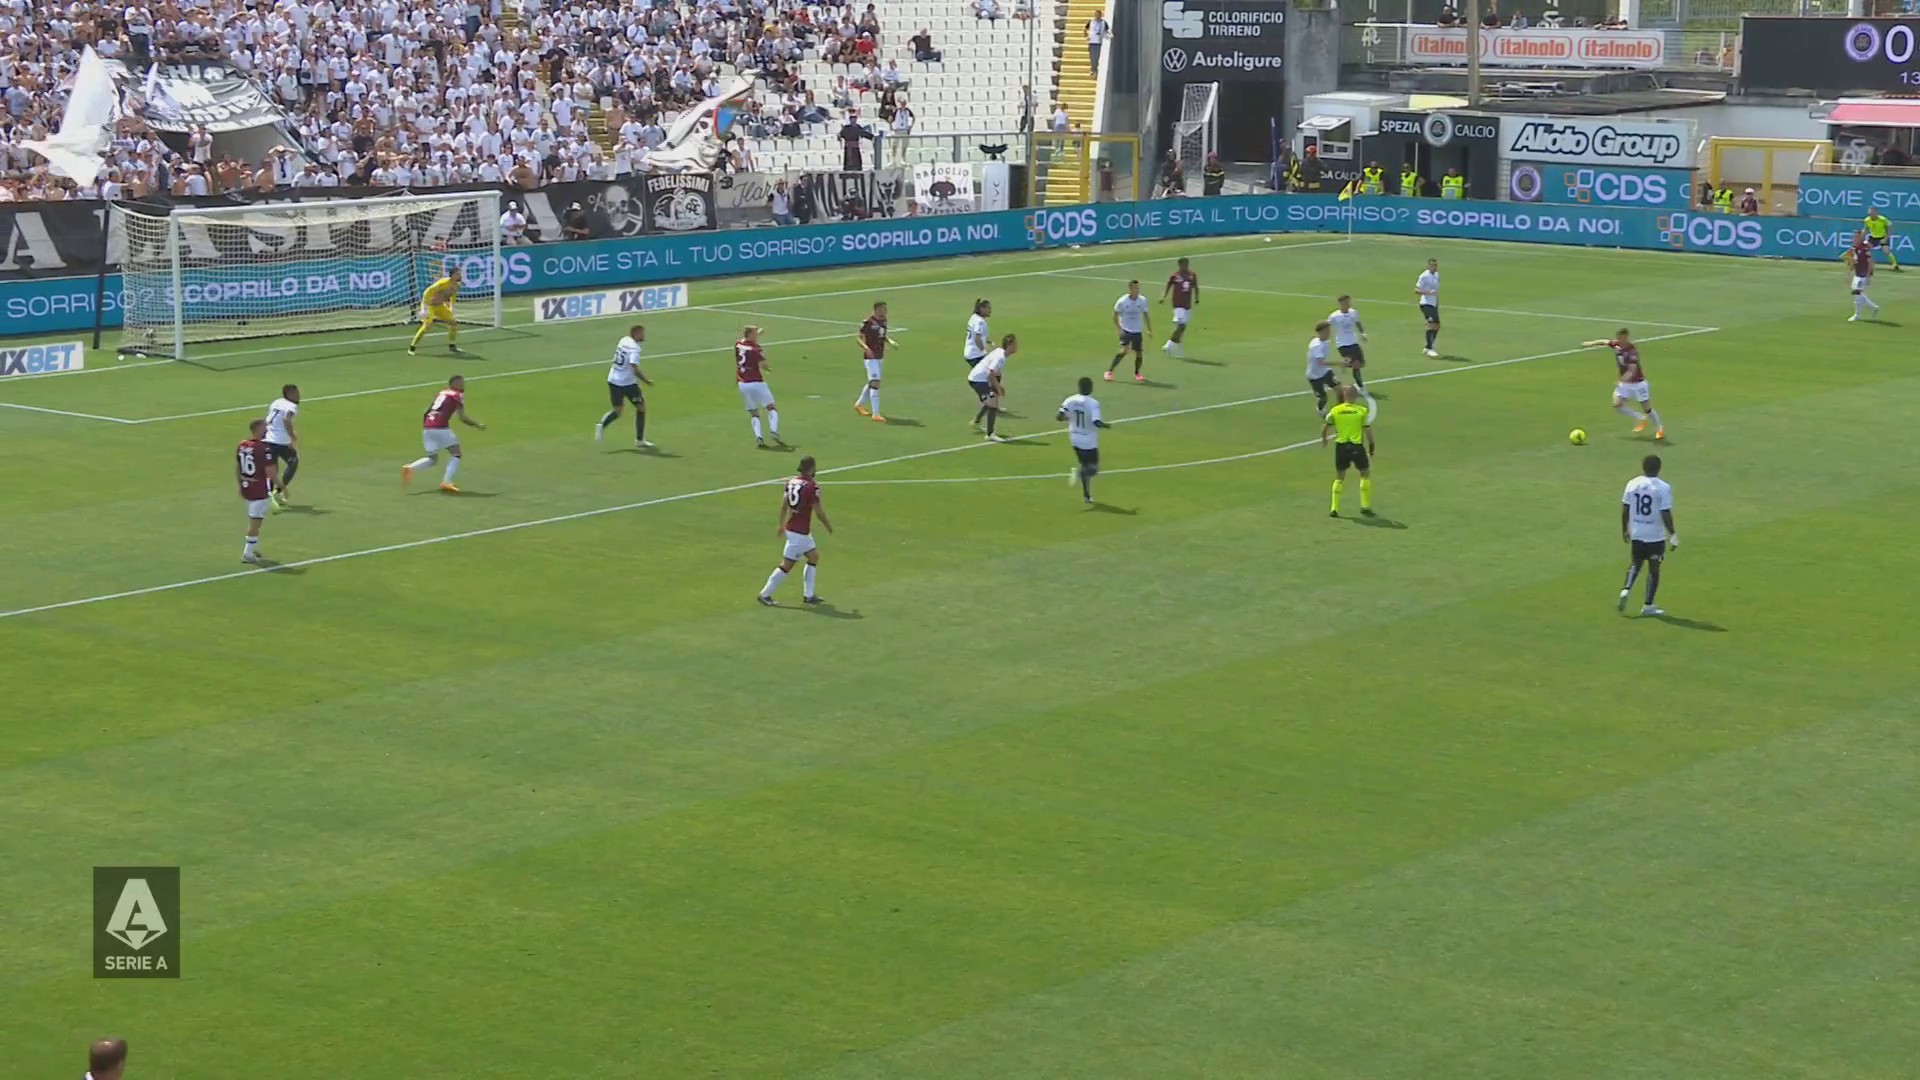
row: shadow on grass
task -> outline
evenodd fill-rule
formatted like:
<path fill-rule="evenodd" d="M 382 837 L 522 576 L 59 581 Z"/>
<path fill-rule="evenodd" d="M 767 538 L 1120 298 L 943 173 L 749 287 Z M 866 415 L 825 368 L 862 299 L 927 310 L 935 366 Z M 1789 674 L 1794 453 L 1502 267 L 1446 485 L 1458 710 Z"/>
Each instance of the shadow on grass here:
<path fill-rule="evenodd" d="M 862 620 L 865 616 L 856 609 L 841 609 L 827 600 L 816 604 L 777 604 L 774 610 L 804 613 L 816 617 L 843 620 Z"/>
<path fill-rule="evenodd" d="M 1714 633 L 1724 633 L 1729 632 L 1727 628 L 1714 623 L 1666 614 L 1652 617 L 1656 621 L 1679 628 Z"/>
<path fill-rule="evenodd" d="M 925 426 L 922 421 L 914 418 L 895 416 L 888 416 L 885 421 L 887 427 L 921 428 Z"/>
<path fill-rule="evenodd" d="M 333 512 L 327 509 L 299 504 L 291 504 L 281 509 L 281 513 L 299 514 L 309 516 L 324 516 Z"/>
<path fill-rule="evenodd" d="M 1355 525 L 1373 528 L 1396 530 L 1407 530 L 1410 526 L 1400 521 L 1379 515 L 1369 516 L 1350 516 L 1342 514 L 1343 519 Z"/>
<path fill-rule="evenodd" d="M 498 497 L 500 492 L 486 491 L 464 488 L 457 492 L 442 492 L 437 486 L 424 486 L 411 490 L 407 493 L 412 496 L 431 495 L 452 499 L 482 499 Z"/>
<path fill-rule="evenodd" d="M 1117 506 L 1096 500 L 1092 505 L 1086 507 L 1088 511 L 1121 516 L 1138 516 L 1139 510 Z"/>
<path fill-rule="evenodd" d="M 607 453 L 619 453 L 639 456 L 669 459 L 676 459 L 682 457 L 678 453 L 664 450 L 657 446 L 651 447 L 630 446 L 620 447 L 608 450 Z"/>

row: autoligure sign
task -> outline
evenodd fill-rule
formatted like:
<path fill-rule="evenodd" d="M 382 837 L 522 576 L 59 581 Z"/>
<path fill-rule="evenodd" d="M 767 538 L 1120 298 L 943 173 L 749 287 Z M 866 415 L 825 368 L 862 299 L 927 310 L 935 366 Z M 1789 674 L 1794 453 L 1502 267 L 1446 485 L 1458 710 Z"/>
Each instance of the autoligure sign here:
<path fill-rule="evenodd" d="M 1269 0 L 1161 0 L 1161 66 L 1166 77 L 1181 82 L 1240 81 L 1272 81 L 1280 78 L 1284 53 L 1286 3 Z"/>

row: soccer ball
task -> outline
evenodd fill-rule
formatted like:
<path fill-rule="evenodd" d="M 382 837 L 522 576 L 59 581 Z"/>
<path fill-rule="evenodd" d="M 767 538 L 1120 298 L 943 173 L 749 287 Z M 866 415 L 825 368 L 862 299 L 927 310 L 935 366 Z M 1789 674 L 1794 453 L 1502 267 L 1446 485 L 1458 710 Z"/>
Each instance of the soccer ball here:
<path fill-rule="evenodd" d="M 1585 445 L 1588 440 L 1587 432 L 1584 429 L 1576 428 L 1569 433 L 1568 439 L 1571 445 Z"/>

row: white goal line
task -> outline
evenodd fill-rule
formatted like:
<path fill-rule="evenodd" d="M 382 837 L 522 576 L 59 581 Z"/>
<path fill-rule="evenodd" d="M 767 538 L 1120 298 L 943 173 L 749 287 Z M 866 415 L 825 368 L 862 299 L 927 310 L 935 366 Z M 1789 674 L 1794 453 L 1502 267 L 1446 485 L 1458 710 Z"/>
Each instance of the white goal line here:
<path fill-rule="evenodd" d="M 282 563 L 0 612 L 0 620 L 181 590 L 286 570 L 298 569 L 615 514 L 781 484 L 787 479 L 782 476 L 643 500 Z M 1116 426 L 1307 396 L 1308 391 L 1290 391 L 1128 417 L 1113 421 Z M 1574 348 L 1470 365 L 1375 379 L 1378 384 L 1444 376 L 1573 355 L 1586 350 Z M 840 474 L 981 449 L 995 444 L 980 441 L 819 470 L 819 476 Z M 1716 332 L 1717 327 L 1703 327 L 1643 338 L 1648 343 Z M 1010 436 L 1010 442 L 1061 435 L 1065 428 Z M 1245 455 L 1253 458 L 1278 451 L 1269 450 Z"/>

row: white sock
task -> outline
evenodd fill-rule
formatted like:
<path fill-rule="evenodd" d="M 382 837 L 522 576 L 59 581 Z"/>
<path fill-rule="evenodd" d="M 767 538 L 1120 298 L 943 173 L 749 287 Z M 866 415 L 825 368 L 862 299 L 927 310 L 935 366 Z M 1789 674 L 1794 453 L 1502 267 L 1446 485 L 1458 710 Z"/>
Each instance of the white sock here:
<path fill-rule="evenodd" d="M 869 389 L 868 394 L 871 405 L 871 410 L 876 416 L 881 413 L 879 397 L 879 391 L 876 389 Z"/>
<path fill-rule="evenodd" d="M 777 438 L 779 434 L 779 422 L 777 409 L 770 407 L 767 410 L 767 419 L 770 432 Z"/>
<path fill-rule="evenodd" d="M 804 567 L 803 576 L 803 596 L 810 598 L 814 596 L 817 576 L 817 566 L 813 564 L 808 564 Z"/>
<path fill-rule="evenodd" d="M 750 420 L 754 436 L 758 440 L 762 439 L 762 427 L 760 417 L 756 414 L 750 414 Z"/>
<path fill-rule="evenodd" d="M 1867 301 L 1864 295 L 1856 293 L 1853 298 L 1854 314 L 1858 316 L 1864 313 L 1867 303 Z"/>
<path fill-rule="evenodd" d="M 1663 430 L 1663 425 L 1656 410 L 1649 408 L 1646 415 L 1657 430 Z"/>
<path fill-rule="evenodd" d="M 1630 405 L 1623 402 L 1615 406 L 1615 410 L 1621 414 L 1638 422 L 1645 420 L 1646 416 Z"/>
<path fill-rule="evenodd" d="M 460 466 L 461 458 L 457 457 L 450 458 L 443 477 L 443 483 L 451 484 Z"/>
<path fill-rule="evenodd" d="M 407 468 L 416 470 L 425 468 L 431 466 L 437 459 L 433 456 L 429 455 L 417 459 L 410 463 Z"/>
<path fill-rule="evenodd" d="M 243 555 L 251 555 L 255 554 L 258 543 L 258 538 L 254 536 L 249 536 L 245 538 L 245 544 L 243 550 Z"/>
<path fill-rule="evenodd" d="M 770 597 L 778 586 L 787 577 L 787 571 L 777 568 L 772 571 L 760 595 L 764 597 Z"/>
<path fill-rule="evenodd" d="M 856 408 L 865 405 L 871 388 L 863 386 L 862 390 L 858 394 L 854 403 Z"/>
<path fill-rule="evenodd" d="M 1368 418 L 1369 424 L 1378 417 L 1378 410 L 1377 403 L 1373 396 L 1361 387 L 1361 394 L 1365 402 L 1370 414 Z"/>

